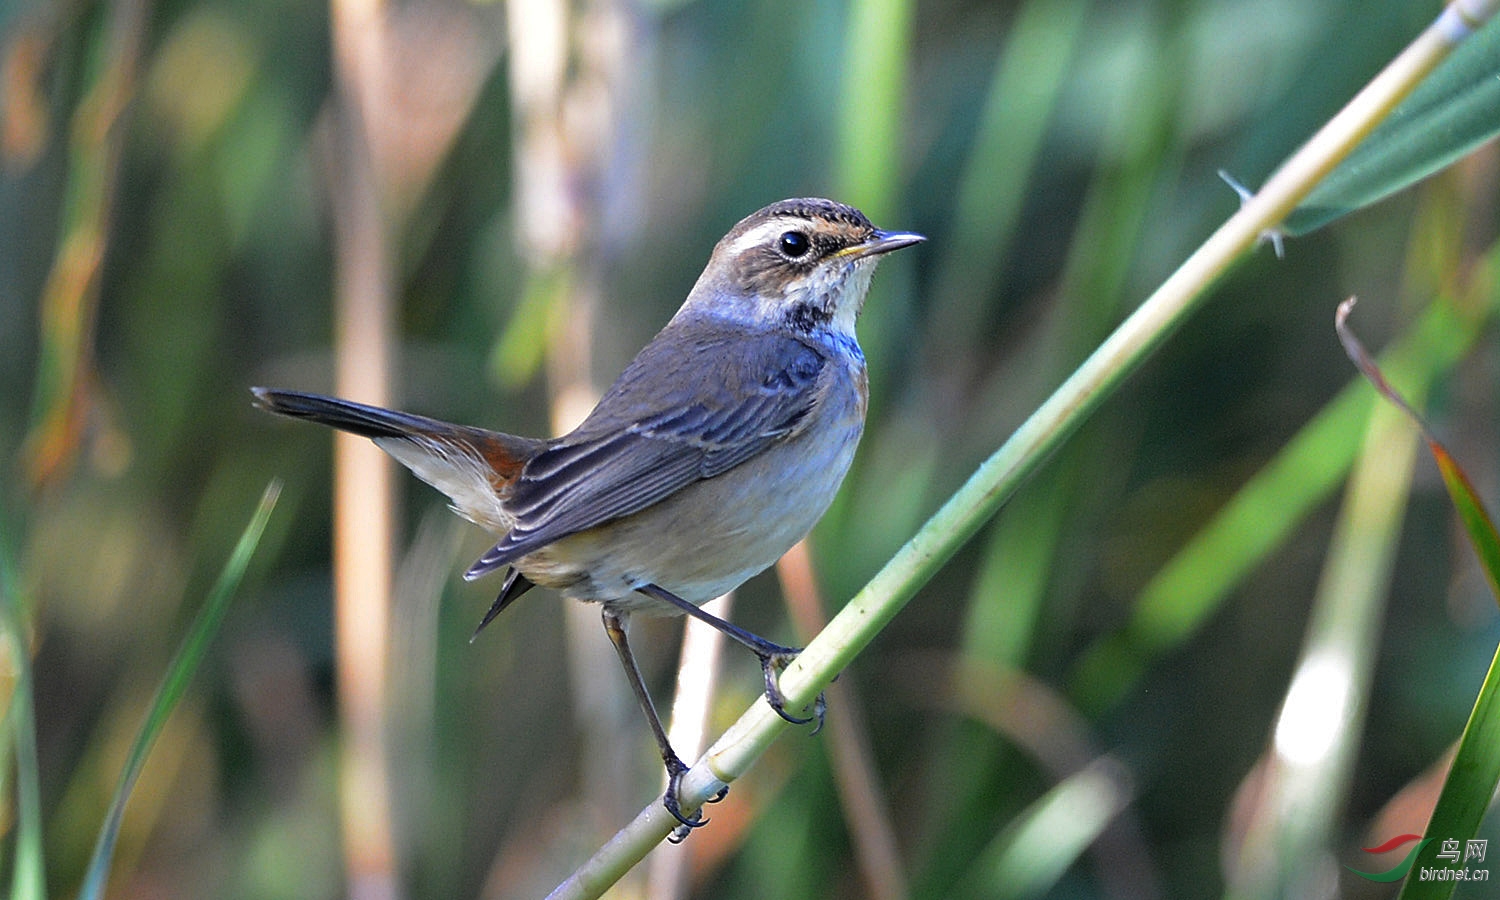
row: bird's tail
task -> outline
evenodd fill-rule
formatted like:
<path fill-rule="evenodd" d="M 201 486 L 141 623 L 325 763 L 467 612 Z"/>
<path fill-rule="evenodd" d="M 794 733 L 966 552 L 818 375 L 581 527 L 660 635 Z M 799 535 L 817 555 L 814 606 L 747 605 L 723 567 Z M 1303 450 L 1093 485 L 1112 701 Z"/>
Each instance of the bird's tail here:
<path fill-rule="evenodd" d="M 308 420 L 367 437 L 424 480 L 448 496 L 457 512 L 482 526 L 497 532 L 508 531 L 513 521 L 502 505 L 523 466 L 545 446 L 545 441 L 514 436 L 317 394 L 252 387 L 256 406 L 269 412 Z"/>

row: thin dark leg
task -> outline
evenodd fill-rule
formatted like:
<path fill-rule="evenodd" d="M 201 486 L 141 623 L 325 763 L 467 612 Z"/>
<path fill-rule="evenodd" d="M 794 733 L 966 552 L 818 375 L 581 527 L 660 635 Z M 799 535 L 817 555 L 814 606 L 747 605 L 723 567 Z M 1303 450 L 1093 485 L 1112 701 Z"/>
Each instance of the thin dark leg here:
<path fill-rule="evenodd" d="M 708 824 L 699 811 L 691 819 L 683 815 L 678 800 L 682 777 L 689 770 L 672 748 L 629 646 L 625 626 L 627 614 L 605 603 L 602 607 L 602 618 L 605 630 L 615 648 L 625 670 L 628 679 L 658 745 L 668 776 L 668 784 L 662 804 L 681 824 L 668 839 L 675 843 L 681 842 L 692 829 Z"/>
<path fill-rule="evenodd" d="M 826 709 L 826 699 L 821 691 L 814 704 L 813 715 L 805 718 L 792 715 L 785 709 L 785 699 L 779 688 L 778 675 L 801 652 L 801 648 L 786 647 L 769 641 L 710 613 L 655 584 L 649 584 L 636 589 L 642 594 L 667 603 L 713 627 L 750 650 L 759 658 L 763 671 L 766 698 L 772 709 L 785 720 L 793 724 L 804 724 L 817 720 L 813 733 L 821 729 Z"/>

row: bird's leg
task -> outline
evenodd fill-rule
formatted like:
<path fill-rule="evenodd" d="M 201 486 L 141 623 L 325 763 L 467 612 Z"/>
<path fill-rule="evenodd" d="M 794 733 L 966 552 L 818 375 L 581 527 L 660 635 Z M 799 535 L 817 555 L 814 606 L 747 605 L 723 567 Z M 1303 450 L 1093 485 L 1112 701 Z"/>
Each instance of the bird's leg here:
<path fill-rule="evenodd" d="M 706 825 L 708 820 L 702 817 L 701 811 L 695 812 L 691 818 L 683 815 L 679 801 L 682 777 L 689 769 L 672 748 L 629 646 L 625 627 L 628 614 L 605 603 L 602 607 L 602 619 L 605 630 L 616 650 L 634 693 L 657 743 L 668 775 L 668 784 L 663 799 L 663 805 L 680 824 L 668 839 L 676 844 L 685 839 L 692 829 Z M 727 789 L 713 799 L 722 799 Z"/>
<path fill-rule="evenodd" d="M 649 584 L 636 589 L 642 594 L 667 603 L 713 627 L 750 650 L 759 658 L 763 671 L 766 699 L 771 708 L 785 720 L 793 724 L 805 724 L 816 720 L 815 733 L 822 727 L 826 710 L 826 699 L 821 691 L 813 704 L 813 716 L 797 717 L 787 711 L 784 696 L 779 687 L 779 673 L 801 652 L 801 648 L 785 647 L 769 641 L 710 613 L 655 584 Z"/>

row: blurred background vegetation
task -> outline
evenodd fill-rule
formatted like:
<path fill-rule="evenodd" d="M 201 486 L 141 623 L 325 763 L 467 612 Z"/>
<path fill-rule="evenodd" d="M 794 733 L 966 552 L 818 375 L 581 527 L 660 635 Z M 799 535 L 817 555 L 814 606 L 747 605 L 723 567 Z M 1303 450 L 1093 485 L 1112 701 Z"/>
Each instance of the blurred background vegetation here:
<path fill-rule="evenodd" d="M 280 508 L 205 668 L 158 744 L 125 816 L 111 897 L 528 897 L 544 893 L 658 791 L 659 762 L 627 694 L 592 610 L 575 629 L 554 596 L 537 591 L 468 643 L 497 585 L 456 577 L 487 542 L 414 478 L 398 478 L 394 578 L 380 730 L 389 824 L 365 858 L 341 836 L 340 791 L 350 739 L 337 711 L 328 435 L 253 412 L 250 385 L 332 390 L 338 298 L 350 273 L 375 272 L 377 338 L 391 349 L 390 401 L 417 412 L 530 435 L 560 429 L 677 308 L 718 237 L 740 217 L 780 197 L 826 194 L 861 206 L 880 226 L 925 232 L 930 243 L 884 263 L 860 328 L 874 386 L 870 424 L 845 492 L 811 539 L 811 565 L 826 609 L 855 591 L 1004 437 L 1237 203 L 1216 169 L 1254 186 L 1439 11 L 1403 0 L 1189 0 L 533 2 L 34 2 L 0 8 L 0 446 L 7 468 L 0 525 L 34 667 L 47 887 L 57 897 L 76 892 L 113 785 L 152 690 L 267 481 L 286 479 Z M 1345 657 L 1355 697 L 1301 836 L 1255 852 L 1293 671 L 1322 609 L 1344 609 L 1322 570 L 1337 539 L 1343 477 L 1365 434 L 1367 394 L 1327 412 L 1355 376 L 1331 328 L 1337 301 L 1359 294 L 1355 327 L 1372 347 L 1414 343 L 1408 383 L 1493 508 L 1500 493 L 1493 282 L 1497 158 L 1491 147 L 1413 190 L 1248 261 L 843 676 L 831 701 L 856 713 L 830 736 L 787 735 L 682 848 L 684 895 L 731 897 L 997 897 L 1390 896 L 1342 869 L 1393 866 L 1358 849 L 1425 826 L 1444 752 L 1463 726 L 1500 624 L 1428 460 L 1371 470 L 1394 486 L 1382 551 Z M 771 639 L 800 642 L 769 574 L 742 589 L 734 619 Z M 731 651 L 712 711 L 716 733 L 757 695 L 754 661 Z M 679 625 L 643 621 L 636 643 L 660 696 L 669 693 Z M 1271 466 L 1275 477 L 1213 542 L 1205 529 Z M 341 257 L 360 232 L 373 236 L 373 261 Z M 860 776 L 830 750 L 845 741 L 871 766 Z M 636 881 L 618 896 L 668 895 Z"/>

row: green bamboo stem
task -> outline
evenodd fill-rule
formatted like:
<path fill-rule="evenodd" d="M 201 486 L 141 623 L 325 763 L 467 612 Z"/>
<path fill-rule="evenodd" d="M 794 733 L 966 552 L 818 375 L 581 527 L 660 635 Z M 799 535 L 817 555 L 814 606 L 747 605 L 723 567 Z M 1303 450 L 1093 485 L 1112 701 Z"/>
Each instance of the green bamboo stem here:
<path fill-rule="evenodd" d="M 918 590 L 958 550 L 1081 423 L 1199 305 L 1214 282 L 1264 235 L 1271 234 L 1293 209 L 1457 44 L 1493 15 L 1500 0 L 1456 0 L 1302 147 L 1109 336 L 841 610 L 828 626 L 783 673 L 780 683 L 790 709 L 806 705 L 868 644 Z M 743 774 L 787 726 L 763 701 L 757 701 L 707 752 L 683 779 L 682 807 L 690 811 Z M 656 800 L 553 891 L 552 900 L 596 897 L 666 837 L 677 823 Z"/>

